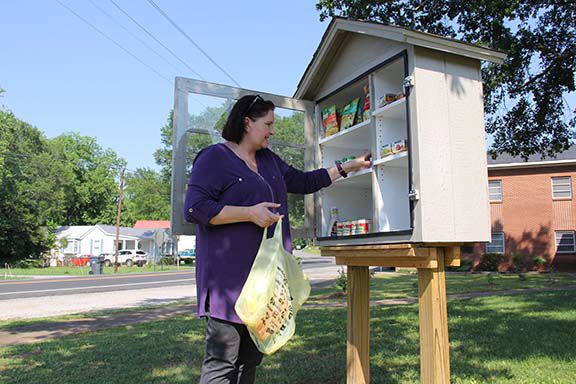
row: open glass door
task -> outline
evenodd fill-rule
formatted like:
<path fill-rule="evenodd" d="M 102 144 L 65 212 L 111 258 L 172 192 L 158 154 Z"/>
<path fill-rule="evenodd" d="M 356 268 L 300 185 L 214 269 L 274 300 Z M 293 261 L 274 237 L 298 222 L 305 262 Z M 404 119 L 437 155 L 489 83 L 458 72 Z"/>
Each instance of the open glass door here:
<path fill-rule="evenodd" d="M 183 211 L 184 201 L 193 161 L 197 153 L 206 146 L 223 141 L 221 133 L 229 112 L 236 101 L 243 96 L 251 94 L 259 94 L 266 100 L 271 100 L 275 105 L 275 134 L 269 148 L 294 168 L 308 170 L 314 169 L 317 163 L 315 149 L 317 145 L 314 132 L 314 102 L 306 101 L 252 90 L 233 87 L 203 81 L 177 77 L 175 83 L 175 101 L 173 115 L 173 132 L 172 139 L 173 149 L 171 203 L 171 226 L 173 235 L 194 235 L 196 224 L 186 222 Z M 313 238 L 315 197 L 311 195 L 304 196 L 289 195 L 289 209 L 293 238 L 301 237 Z"/>

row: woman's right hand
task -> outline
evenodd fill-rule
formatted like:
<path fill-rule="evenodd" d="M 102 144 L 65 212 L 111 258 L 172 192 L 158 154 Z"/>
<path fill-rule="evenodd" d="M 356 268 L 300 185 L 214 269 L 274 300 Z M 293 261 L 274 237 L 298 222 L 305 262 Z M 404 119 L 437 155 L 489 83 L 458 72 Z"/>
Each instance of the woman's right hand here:
<path fill-rule="evenodd" d="M 276 203 L 268 202 L 264 202 L 248 207 L 249 217 L 250 221 L 263 228 L 265 228 L 277 222 L 283 216 L 271 212 L 268 208 L 278 208 L 282 205 Z"/>

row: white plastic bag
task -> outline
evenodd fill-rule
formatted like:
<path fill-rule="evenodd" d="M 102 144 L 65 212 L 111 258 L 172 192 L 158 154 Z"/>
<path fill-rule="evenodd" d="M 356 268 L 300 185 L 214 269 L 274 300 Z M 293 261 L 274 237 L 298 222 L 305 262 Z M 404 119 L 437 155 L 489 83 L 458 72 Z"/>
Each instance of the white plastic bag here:
<path fill-rule="evenodd" d="M 267 239 L 267 227 L 264 231 L 263 239 L 247 280 L 235 305 L 236 312 L 247 327 L 251 337 L 259 350 L 265 354 L 272 354 L 284 345 L 293 335 L 295 331 L 295 320 L 296 314 L 308 297 L 310 292 L 310 284 L 300 265 L 294 257 L 284 249 L 282 239 L 282 219 L 277 222 L 274 237 Z"/>

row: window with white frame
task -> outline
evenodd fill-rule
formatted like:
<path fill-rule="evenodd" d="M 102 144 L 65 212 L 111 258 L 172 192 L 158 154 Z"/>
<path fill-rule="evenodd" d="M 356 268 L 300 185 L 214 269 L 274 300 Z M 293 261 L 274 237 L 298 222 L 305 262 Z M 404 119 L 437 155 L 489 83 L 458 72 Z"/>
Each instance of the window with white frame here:
<path fill-rule="evenodd" d="M 67 239 L 67 244 L 63 252 L 66 253 L 72 253 L 77 254 L 79 251 L 79 240 L 75 239 Z"/>
<path fill-rule="evenodd" d="M 572 198 L 571 185 L 571 177 L 552 177 L 552 194 L 553 198 Z"/>
<path fill-rule="evenodd" d="M 502 201 L 502 180 L 489 180 L 489 200 L 492 201 Z"/>
<path fill-rule="evenodd" d="M 136 249 L 136 241 L 134 240 L 125 240 L 125 244 L 123 249 L 127 249 L 132 250 Z"/>
<path fill-rule="evenodd" d="M 504 237 L 504 233 L 502 232 L 493 232 L 491 238 L 491 242 L 487 244 L 486 245 L 486 253 L 504 253 L 505 249 Z"/>
<path fill-rule="evenodd" d="M 575 235 L 574 231 L 556 231 L 555 234 L 556 251 L 559 253 L 576 253 L 575 244 Z"/>

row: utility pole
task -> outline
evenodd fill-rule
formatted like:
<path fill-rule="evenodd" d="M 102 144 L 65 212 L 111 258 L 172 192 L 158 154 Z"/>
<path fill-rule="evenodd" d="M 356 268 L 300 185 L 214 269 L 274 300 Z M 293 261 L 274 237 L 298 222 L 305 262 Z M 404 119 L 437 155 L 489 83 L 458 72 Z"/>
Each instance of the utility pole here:
<path fill-rule="evenodd" d="M 114 273 L 117 273 L 118 268 L 119 248 L 119 234 L 120 226 L 121 212 L 121 208 L 123 196 L 124 182 L 124 178 L 125 168 L 123 168 L 121 172 L 120 181 L 120 187 L 118 204 L 117 209 L 116 235 L 116 244 L 114 269 Z"/>

